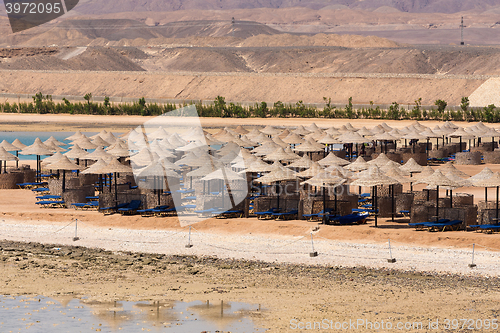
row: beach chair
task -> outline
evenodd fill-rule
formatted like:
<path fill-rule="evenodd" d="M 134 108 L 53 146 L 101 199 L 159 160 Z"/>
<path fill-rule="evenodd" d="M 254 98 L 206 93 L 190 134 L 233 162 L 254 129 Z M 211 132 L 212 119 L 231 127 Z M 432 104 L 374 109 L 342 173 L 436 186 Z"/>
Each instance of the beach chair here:
<path fill-rule="evenodd" d="M 444 232 L 447 228 L 448 229 L 452 231 L 455 231 L 459 230 L 463 223 L 463 221 L 459 220 L 452 220 L 442 223 L 427 223 L 426 226 L 428 229 L 428 231 L 440 231 Z"/>
<path fill-rule="evenodd" d="M 168 209 L 169 205 L 161 205 L 153 208 L 137 210 L 137 214 L 138 213 L 142 215 L 140 216 L 147 217 L 155 215 L 155 211 L 159 211 Z"/>
<path fill-rule="evenodd" d="M 328 208 L 325 210 L 321 210 L 320 212 L 316 213 L 309 214 L 305 214 L 302 216 L 310 221 L 314 221 L 313 220 L 322 218 L 324 214 L 329 215 L 333 210 L 332 208 Z"/>
<path fill-rule="evenodd" d="M 60 200 L 62 197 L 58 195 L 43 195 L 41 196 L 37 196 L 36 199 L 39 200 Z"/>
<path fill-rule="evenodd" d="M 281 219 L 285 220 L 290 219 L 293 217 L 297 218 L 298 212 L 299 211 L 295 209 L 287 212 L 277 213 L 273 213 L 272 216 L 275 217 L 276 220 L 281 220 Z"/>
<path fill-rule="evenodd" d="M 369 216 L 369 214 L 367 213 L 353 213 L 348 215 L 340 216 L 329 216 L 328 221 L 327 219 L 327 224 L 340 225 L 341 225 L 364 224 Z"/>
<path fill-rule="evenodd" d="M 132 200 L 126 207 L 118 208 L 117 210 L 120 214 L 125 215 L 131 215 L 137 213 L 137 211 L 141 205 L 141 200 Z"/>
<path fill-rule="evenodd" d="M 220 212 L 221 210 L 222 209 L 218 207 L 214 207 L 212 208 L 201 210 L 196 210 L 193 212 L 201 216 L 211 216 L 216 212 Z"/>
<path fill-rule="evenodd" d="M 183 206 L 179 207 L 180 208 L 175 207 L 164 209 L 154 209 L 153 212 L 154 212 L 156 216 L 160 217 L 173 216 L 177 215 L 177 213 L 185 210 L 185 208 Z"/>
<path fill-rule="evenodd" d="M 39 193 L 49 193 L 50 191 L 50 189 L 46 187 L 39 187 L 37 188 L 30 189 L 34 192 Z"/>
<path fill-rule="evenodd" d="M 70 205 L 74 206 L 75 209 L 80 209 L 84 210 L 89 209 L 97 209 L 99 205 L 99 202 L 97 201 L 89 201 L 91 202 L 81 203 L 73 203 Z"/>
<path fill-rule="evenodd" d="M 216 218 L 231 218 L 242 217 L 244 212 L 242 211 L 244 210 L 229 210 L 227 211 L 216 211 L 212 213 Z"/>
<path fill-rule="evenodd" d="M 496 232 L 500 232 L 500 224 L 488 224 L 486 225 L 480 225 L 479 228 L 481 231 L 485 231 L 489 233 L 492 233 L 496 231 Z"/>
<path fill-rule="evenodd" d="M 62 200 L 42 200 L 44 201 L 39 201 L 35 203 L 35 204 L 39 205 L 44 208 L 65 208 L 65 202 Z"/>
<path fill-rule="evenodd" d="M 277 212 L 280 211 L 276 208 L 272 208 L 266 211 L 260 212 L 256 212 L 253 214 L 257 215 L 258 219 L 270 219 L 272 218 L 272 214 Z"/>
<path fill-rule="evenodd" d="M 130 204 L 128 203 L 122 203 L 120 204 L 115 205 L 117 206 L 103 207 L 99 208 L 99 212 L 100 210 L 104 215 L 116 213 L 118 209 L 127 207 Z"/>
<path fill-rule="evenodd" d="M 399 213 L 403 215 L 405 218 L 409 218 L 410 216 L 410 211 L 408 210 L 400 210 Z"/>
<path fill-rule="evenodd" d="M 448 219 L 440 219 L 436 222 L 425 222 L 409 223 L 407 224 L 411 227 L 413 227 L 417 230 L 424 230 L 433 224 L 440 224 L 445 223 L 451 221 Z"/>

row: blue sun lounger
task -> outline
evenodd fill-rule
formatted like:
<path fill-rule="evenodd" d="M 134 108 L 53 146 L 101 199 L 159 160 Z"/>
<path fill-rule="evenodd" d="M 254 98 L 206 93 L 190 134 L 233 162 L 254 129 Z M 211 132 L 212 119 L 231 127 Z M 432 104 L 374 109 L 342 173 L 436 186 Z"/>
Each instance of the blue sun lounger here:
<path fill-rule="evenodd" d="M 54 200 L 61 199 L 61 196 L 57 195 L 45 195 L 41 196 L 37 196 L 36 199 L 39 200 Z"/>
<path fill-rule="evenodd" d="M 49 208 L 64 208 L 65 206 L 65 202 L 62 200 L 53 201 L 47 200 L 43 200 L 35 203 L 36 204 L 42 206 L 40 207 Z"/>
<path fill-rule="evenodd" d="M 272 213 L 272 216 L 276 218 L 276 220 L 280 220 L 281 219 L 286 220 L 297 216 L 298 212 L 299 211 L 295 209 L 287 212 L 277 213 Z"/>
<path fill-rule="evenodd" d="M 469 225 L 470 228 L 477 231 L 487 231 L 489 232 L 500 231 L 500 224 L 486 224 L 482 225 Z"/>
<path fill-rule="evenodd" d="M 72 203 L 71 205 L 75 207 L 75 209 L 97 209 L 99 205 L 99 202 L 97 201 L 89 201 L 91 202 L 83 203 Z"/>
<path fill-rule="evenodd" d="M 426 228 L 428 224 L 439 223 L 444 223 L 450 221 L 449 219 L 440 219 L 436 222 L 422 222 L 412 223 L 408 223 L 408 226 L 413 227 L 415 227 L 416 230 L 424 230 L 424 228 Z"/>
<path fill-rule="evenodd" d="M 328 208 L 325 210 L 321 210 L 320 212 L 311 214 L 304 214 L 303 217 L 305 218 L 309 218 L 309 220 L 313 220 L 314 218 L 318 218 L 323 217 L 324 214 L 329 215 L 333 210 L 332 208 Z"/>
<path fill-rule="evenodd" d="M 168 209 L 169 205 L 160 205 L 153 208 L 137 210 L 137 213 L 141 214 L 141 216 L 145 216 L 145 217 L 154 215 L 155 213 L 166 210 Z"/>
<path fill-rule="evenodd" d="M 141 205 L 141 201 L 139 200 L 132 200 L 128 205 L 127 207 L 119 208 L 118 207 L 118 212 L 123 215 L 126 214 L 135 214 Z"/>
<path fill-rule="evenodd" d="M 260 212 L 256 212 L 253 214 L 257 215 L 258 219 L 268 219 L 272 218 L 272 214 L 278 212 L 278 209 L 276 208 L 272 208 L 266 211 Z"/>
<path fill-rule="evenodd" d="M 211 214 L 217 218 L 227 218 L 242 217 L 244 212 L 242 211 L 244 210 L 228 210 L 226 211 L 216 211 Z"/>
<path fill-rule="evenodd" d="M 99 209 L 102 213 L 107 214 L 116 213 L 118 209 L 126 207 L 130 204 L 128 203 L 122 203 L 115 206 L 105 207 L 99 208 Z"/>
<path fill-rule="evenodd" d="M 369 213 L 354 213 L 346 215 L 342 216 L 339 216 L 329 217 L 329 222 L 326 223 L 328 224 L 344 225 L 361 224 L 366 223 L 366 219 L 369 217 Z"/>
<path fill-rule="evenodd" d="M 458 230 L 463 223 L 463 221 L 459 220 L 453 220 L 447 222 L 441 223 L 437 223 L 433 222 L 429 223 L 426 223 L 425 227 L 427 227 L 429 231 L 444 231 L 448 228 L 453 231 L 454 231 Z"/>

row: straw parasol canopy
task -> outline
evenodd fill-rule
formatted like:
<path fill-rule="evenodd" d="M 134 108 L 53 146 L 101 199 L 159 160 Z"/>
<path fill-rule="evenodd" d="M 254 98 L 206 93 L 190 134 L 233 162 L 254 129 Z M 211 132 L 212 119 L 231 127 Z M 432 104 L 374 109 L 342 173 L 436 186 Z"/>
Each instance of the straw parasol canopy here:
<path fill-rule="evenodd" d="M 97 172 L 108 164 L 103 158 L 99 158 L 97 161 L 88 168 L 80 173 L 85 174 L 99 174 L 99 172 Z"/>
<path fill-rule="evenodd" d="M 365 138 L 356 132 L 355 132 L 348 131 L 336 138 L 341 142 L 344 143 L 352 143 L 356 144 L 361 143 L 371 142 L 373 140 Z"/>
<path fill-rule="evenodd" d="M 58 160 L 50 164 L 46 165 L 47 170 L 48 169 L 55 170 L 81 170 L 84 168 L 83 167 L 76 164 L 69 160 L 68 156 L 63 156 Z"/>
<path fill-rule="evenodd" d="M 350 183 L 352 186 L 369 187 L 373 187 L 375 216 L 375 227 L 377 227 L 378 215 L 377 187 L 383 185 L 391 185 L 398 184 L 399 181 L 382 173 L 377 166 L 372 166 L 359 178 Z M 394 204 L 393 209 L 394 211 Z M 394 191 L 391 192 L 394 193 Z"/>
<path fill-rule="evenodd" d="M 301 144 L 293 149 L 294 151 L 303 152 L 316 152 L 323 151 L 324 149 L 324 147 L 316 143 L 314 143 L 310 141 L 305 141 L 305 142 Z"/>
<path fill-rule="evenodd" d="M 270 125 L 267 125 L 266 127 L 260 130 L 260 132 L 261 132 L 268 135 L 276 135 L 281 133 L 281 130 L 278 129 Z"/>
<path fill-rule="evenodd" d="M 311 178 L 315 176 L 317 174 L 323 171 L 324 169 L 321 165 L 316 162 L 312 162 L 311 166 L 306 170 L 301 172 L 297 173 L 297 177 L 304 178 Z"/>
<path fill-rule="evenodd" d="M 371 166 L 366 173 L 365 173 L 358 179 L 353 181 L 350 185 L 353 186 L 371 187 L 375 186 L 388 185 L 399 184 L 398 180 L 391 177 L 387 176 L 381 171 L 379 167 L 375 166 Z"/>
<path fill-rule="evenodd" d="M 115 147 L 109 150 L 107 150 L 108 153 L 114 156 L 119 157 L 126 157 L 130 155 L 130 151 L 119 144 L 118 143 Z"/>
<path fill-rule="evenodd" d="M 79 144 L 77 145 L 81 147 L 80 148 L 87 150 L 88 149 L 93 149 L 97 148 L 97 145 L 93 144 L 90 140 L 90 139 L 86 137 L 82 137 L 82 138 L 75 140 L 71 143 L 75 144 Z"/>
<path fill-rule="evenodd" d="M 240 125 L 238 125 L 234 130 L 235 132 L 240 134 L 243 135 L 249 133 L 249 131 L 245 129 Z"/>
<path fill-rule="evenodd" d="M 5 140 L 4 140 L 0 143 L 0 147 L 5 149 L 7 151 L 17 151 L 22 150 L 20 149 L 14 145 L 10 143 Z"/>
<path fill-rule="evenodd" d="M 31 145 L 24 148 L 20 153 L 20 154 L 25 155 L 36 155 L 40 156 L 45 155 L 52 155 L 53 151 L 48 147 L 44 144 L 43 144 L 39 138 L 36 138 L 34 143 Z"/>
<path fill-rule="evenodd" d="M 22 143 L 19 139 L 16 138 L 12 143 L 15 147 L 20 148 L 15 150 L 21 150 L 27 147 L 26 145 Z"/>
<path fill-rule="evenodd" d="M 374 134 L 373 132 L 369 130 L 364 126 L 359 130 L 357 132 L 358 134 L 364 137 L 369 136 L 373 136 Z"/>
<path fill-rule="evenodd" d="M 424 167 L 417 163 L 414 158 L 410 158 L 404 165 L 400 166 L 400 169 L 405 172 L 412 173 L 417 173 L 422 172 L 422 171 Z"/>
<path fill-rule="evenodd" d="M 467 132 L 462 128 L 459 128 L 453 132 L 446 135 L 447 137 L 456 138 L 460 137 L 461 139 L 468 140 L 476 138 L 474 137 L 476 136 L 472 134 Z"/>
<path fill-rule="evenodd" d="M 60 146 L 64 146 L 68 144 L 58 141 L 54 136 L 50 136 L 47 140 L 44 141 L 45 144 L 51 143 L 53 145 Z"/>
<path fill-rule="evenodd" d="M 392 160 L 391 160 L 383 153 L 381 153 L 374 159 L 368 162 L 367 163 L 371 165 L 377 165 L 378 167 L 382 167 Z"/>
<path fill-rule="evenodd" d="M 279 148 L 272 152 L 273 153 L 268 154 L 264 157 L 264 161 L 290 161 L 296 158 L 291 157 L 288 153 L 285 152 L 283 148 Z"/>
<path fill-rule="evenodd" d="M 273 166 L 264 162 L 258 158 L 253 162 L 250 165 L 245 168 L 246 169 L 240 172 L 241 173 L 254 173 L 269 172 L 273 170 Z"/>
<path fill-rule="evenodd" d="M 0 161 L 17 161 L 20 159 L 14 155 L 9 153 L 2 147 L 0 147 Z M 0 164 L 0 174 L 1 172 L 1 162 Z"/>
<path fill-rule="evenodd" d="M 287 166 L 287 167 L 292 168 L 301 168 L 305 169 L 309 168 L 312 164 L 313 163 L 311 159 L 306 155 L 303 156 L 303 157 L 295 161 Z"/>
<path fill-rule="evenodd" d="M 107 142 L 99 136 L 97 136 L 97 137 L 91 140 L 91 144 L 92 143 L 98 147 L 106 147 L 110 145 L 111 144 Z"/>
<path fill-rule="evenodd" d="M 437 169 L 439 170 L 444 174 L 450 172 L 460 177 L 464 178 L 468 178 L 470 176 L 467 174 L 457 169 L 451 162 L 447 162 L 447 163 Z"/>
<path fill-rule="evenodd" d="M 494 174 L 490 168 L 486 167 L 482 170 L 482 171 L 473 176 L 468 179 L 469 181 L 473 182 L 481 180 L 487 179 L 493 176 L 493 174 Z"/>
<path fill-rule="evenodd" d="M 289 145 L 289 144 L 283 141 L 279 136 L 276 136 L 271 139 L 278 145 L 283 148 L 287 148 Z"/>
<path fill-rule="evenodd" d="M 287 168 L 281 167 L 282 168 L 277 168 L 266 175 L 258 179 L 259 182 L 266 184 L 270 184 L 275 182 L 284 181 L 294 180 L 298 177 L 296 172 L 292 170 Z"/>
<path fill-rule="evenodd" d="M 342 134 L 341 133 L 339 130 L 332 126 L 333 127 L 328 128 L 325 132 L 326 133 L 331 135 L 331 136 L 335 137 Z"/>
<path fill-rule="evenodd" d="M 290 144 L 299 144 L 304 143 L 304 139 L 303 139 L 296 133 L 291 132 L 288 136 L 281 140 L 284 142 Z"/>
<path fill-rule="evenodd" d="M 105 151 L 102 146 L 98 146 L 92 153 L 88 153 L 85 157 L 84 155 L 83 159 L 92 160 L 98 160 L 102 158 L 103 159 L 114 158 L 114 156 Z"/>
<path fill-rule="evenodd" d="M 360 171 L 369 169 L 370 166 L 371 165 L 366 162 L 362 156 L 359 156 L 355 161 L 345 166 L 345 169 L 352 171 Z"/>
<path fill-rule="evenodd" d="M 286 128 L 277 136 L 280 137 L 282 139 L 286 137 L 291 133 L 288 128 Z"/>
<path fill-rule="evenodd" d="M 325 187 L 334 187 L 339 186 L 346 182 L 346 179 L 338 176 L 324 170 L 313 177 L 305 181 L 300 183 L 301 185 L 306 184 L 308 184 L 312 186 Z"/>
<path fill-rule="evenodd" d="M 113 159 L 104 167 L 98 170 L 98 173 L 102 174 L 115 173 L 133 173 L 133 171 L 131 167 L 124 165 L 117 160 L 118 159 Z"/>
<path fill-rule="evenodd" d="M 65 139 L 65 140 L 70 141 L 74 141 L 86 136 L 83 134 L 78 130 L 74 133 L 74 134 L 66 138 Z"/>
<path fill-rule="evenodd" d="M 318 143 L 327 144 L 332 144 L 341 143 L 338 139 L 331 136 L 330 134 L 326 133 L 326 135 L 325 135 L 317 141 Z"/>
<path fill-rule="evenodd" d="M 438 169 L 431 175 L 427 177 L 419 177 L 419 179 L 413 184 L 427 184 L 428 186 L 433 188 L 438 186 L 455 187 L 460 187 L 460 185 L 456 182 L 450 179 L 443 174 L 441 170 Z"/>
<path fill-rule="evenodd" d="M 41 164 L 45 165 L 53 163 L 57 161 L 63 157 L 64 155 L 59 152 L 58 152 L 53 155 L 48 157 L 41 161 Z"/>
<path fill-rule="evenodd" d="M 323 166 L 337 165 L 344 166 L 350 164 L 350 162 L 341 158 L 337 156 L 332 152 L 330 152 L 326 157 L 318 161 L 319 164 Z"/>
<path fill-rule="evenodd" d="M 66 156 L 67 158 L 78 159 L 82 159 L 88 155 L 89 153 L 84 150 L 80 148 L 78 144 L 74 144 L 74 146 L 67 152 L 62 155 Z"/>
<path fill-rule="evenodd" d="M 301 125 L 299 125 L 296 129 L 291 132 L 299 135 L 306 135 L 310 133 L 312 131 L 310 131 L 306 129 Z"/>
<path fill-rule="evenodd" d="M 468 187 L 473 186 L 472 182 L 467 179 L 462 178 L 457 175 L 456 174 L 451 172 L 446 172 L 448 173 L 444 173 L 446 177 L 460 185 L 459 187 Z"/>

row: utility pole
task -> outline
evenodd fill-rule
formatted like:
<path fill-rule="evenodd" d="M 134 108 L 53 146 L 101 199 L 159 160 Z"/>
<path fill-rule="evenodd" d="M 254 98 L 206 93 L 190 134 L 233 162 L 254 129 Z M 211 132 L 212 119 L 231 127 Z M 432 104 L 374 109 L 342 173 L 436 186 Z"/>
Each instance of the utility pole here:
<path fill-rule="evenodd" d="M 461 26 L 460 24 L 461 32 L 461 41 L 460 45 L 464 45 L 463 34 L 464 28 L 463 15 L 461 18 Z"/>

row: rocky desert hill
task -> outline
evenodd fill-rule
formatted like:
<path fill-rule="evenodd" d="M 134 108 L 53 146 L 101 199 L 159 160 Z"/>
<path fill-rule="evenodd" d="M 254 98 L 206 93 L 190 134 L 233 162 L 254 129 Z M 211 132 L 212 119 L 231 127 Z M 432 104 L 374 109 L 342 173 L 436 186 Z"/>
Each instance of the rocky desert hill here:
<path fill-rule="evenodd" d="M 219 94 L 234 102 L 274 101 L 321 103 L 324 97 L 331 97 L 333 102 L 344 103 L 351 96 L 356 103 L 393 103 L 409 104 L 421 97 L 424 103 L 431 104 L 437 99 L 445 99 L 452 105 L 458 105 L 462 97 L 471 95 L 486 82 L 500 75 L 500 40 L 499 27 L 500 0 L 463 1 L 437 0 L 364 0 L 327 1 L 323 0 L 202 1 L 194 0 L 165 1 L 147 0 L 142 2 L 115 0 L 105 2 L 82 1 L 69 14 L 47 24 L 15 34 L 10 33 L 7 19 L 0 15 L 0 94 L 32 93 L 40 91 L 45 94 L 81 96 L 91 91 L 94 96 L 140 97 L 183 100 L 213 99 Z M 460 19 L 463 15 L 465 22 L 464 38 L 466 45 L 460 47 Z"/>

